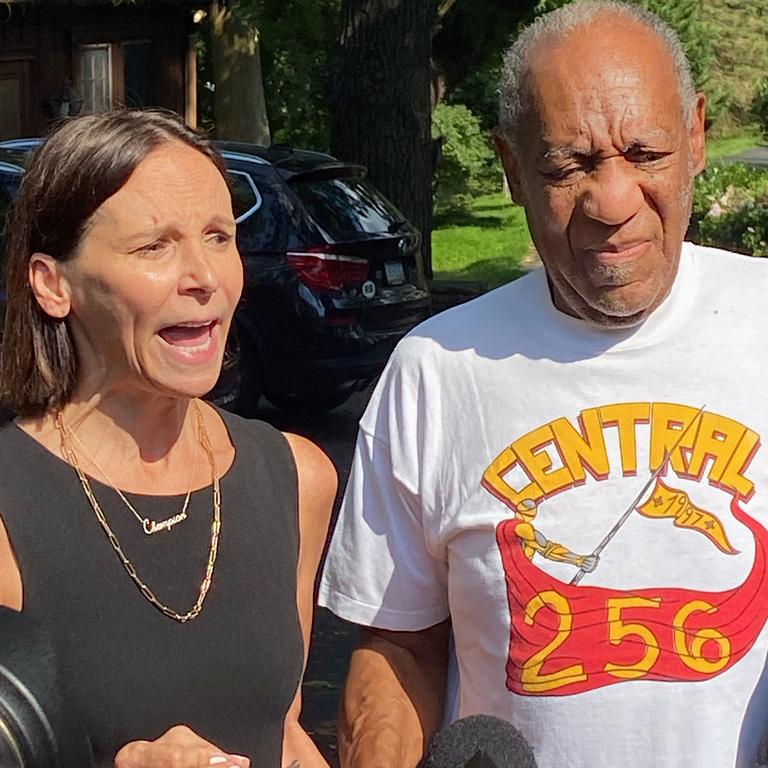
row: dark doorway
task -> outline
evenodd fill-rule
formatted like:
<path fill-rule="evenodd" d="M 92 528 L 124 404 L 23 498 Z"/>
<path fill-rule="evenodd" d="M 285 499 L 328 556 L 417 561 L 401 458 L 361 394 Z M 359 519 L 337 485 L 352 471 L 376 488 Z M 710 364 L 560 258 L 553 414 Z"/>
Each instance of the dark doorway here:
<path fill-rule="evenodd" d="M 124 79 L 124 94 L 125 106 L 131 108 L 143 108 L 157 105 L 156 95 L 155 58 L 152 43 L 148 41 L 133 41 L 122 44 Z"/>

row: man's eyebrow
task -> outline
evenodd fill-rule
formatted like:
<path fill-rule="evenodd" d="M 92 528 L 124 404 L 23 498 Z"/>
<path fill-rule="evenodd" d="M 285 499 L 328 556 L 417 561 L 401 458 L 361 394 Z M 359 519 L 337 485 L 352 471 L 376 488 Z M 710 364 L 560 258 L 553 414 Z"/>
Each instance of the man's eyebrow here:
<path fill-rule="evenodd" d="M 580 149 L 570 146 L 554 146 L 547 150 L 543 155 L 543 159 L 550 160 L 571 159 L 575 157 L 588 157 L 590 154 L 589 150 Z"/>

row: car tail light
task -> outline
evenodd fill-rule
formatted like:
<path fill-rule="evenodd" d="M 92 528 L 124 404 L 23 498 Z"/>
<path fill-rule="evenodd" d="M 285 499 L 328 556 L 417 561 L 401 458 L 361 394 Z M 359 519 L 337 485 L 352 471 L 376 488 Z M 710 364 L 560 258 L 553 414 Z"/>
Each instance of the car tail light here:
<path fill-rule="evenodd" d="M 359 287 L 367 278 L 370 264 L 367 259 L 339 254 L 332 251 L 332 246 L 323 245 L 309 248 L 303 251 L 287 252 L 286 260 L 302 282 L 311 288 L 323 290 L 340 290 L 352 287 Z"/>

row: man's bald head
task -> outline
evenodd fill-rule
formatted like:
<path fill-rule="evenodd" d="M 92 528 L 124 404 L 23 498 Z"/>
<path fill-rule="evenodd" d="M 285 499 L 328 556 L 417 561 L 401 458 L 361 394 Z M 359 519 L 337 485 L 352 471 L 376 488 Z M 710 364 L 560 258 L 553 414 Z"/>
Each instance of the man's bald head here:
<path fill-rule="evenodd" d="M 640 7 L 616 0 L 581 0 L 564 6 L 539 18 L 522 32 L 515 42 L 505 54 L 500 87 L 500 112 L 499 127 L 504 138 L 511 144 L 517 144 L 517 130 L 520 118 L 526 106 L 525 90 L 526 78 L 535 53 L 544 45 L 555 43 L 584 27 L 608 20 L 613 16 L 619 21 L 637 24 L 654 35 L 668 52 L 671 64 L 677 79 L 684 120 L 689 127 L 693 120 L 697 96 L 691 74 L 690 66 L 678 36 L 671 28 L 654 14 Z"/>

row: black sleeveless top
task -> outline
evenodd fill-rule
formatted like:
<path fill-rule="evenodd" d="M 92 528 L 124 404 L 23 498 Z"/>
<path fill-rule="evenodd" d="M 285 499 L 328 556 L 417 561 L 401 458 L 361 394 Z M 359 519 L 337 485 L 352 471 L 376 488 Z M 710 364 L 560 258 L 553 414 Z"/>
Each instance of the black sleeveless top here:
<path fill-rule="evenodd" d="M 0 428 L 0 511 L 22 574 L 25 613 L 49 629 L 62 670 L 62 694 L 90 736 L 97 765 L 111 766 L 115 754 L 127 741 L 157 738 L 172 725 L 184 724 L 228 753 L 248 756 L 253 766 L 276 768 L 280 765 L 283 720 L 299 683 L 302 664 L 302 644 L 296 604 L 296 576 L 299 536 L 296 468 L 286 439 L 271 426 L 222 413 L 236 451 L 234 463 L 221 479 L 221 533 L 212 584 L 199 616 L 183 624 L 165 616 L 144 597 L 125 571 L 96 518 L 73 469 L 10 422 Z M 127 558 L 160 601 L 182 615 L 195 604 L 208 559 L 213 508 L 211 487 L 192 493 L 187 518 L 172 529 L 148 536 L 112 489 L 92 479 L 92 489 Z M 126 495 L 140 513 L 159 522 L 179 513 L 185 497 Z M 210 472 L 206 461 L 198 466 L 196 474 Z"/>

